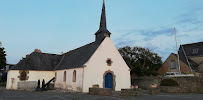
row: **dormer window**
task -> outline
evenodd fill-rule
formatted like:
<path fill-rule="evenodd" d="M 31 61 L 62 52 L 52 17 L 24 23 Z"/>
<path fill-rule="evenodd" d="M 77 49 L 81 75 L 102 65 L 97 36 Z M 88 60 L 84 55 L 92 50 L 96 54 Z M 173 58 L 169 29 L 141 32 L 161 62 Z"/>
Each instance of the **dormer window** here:
<path fill-rule="evenodd" d="M 197 54 L 198 52 L 198 48 L 194 48 L 196 49 L 193 49 L 193 54 Z"/>

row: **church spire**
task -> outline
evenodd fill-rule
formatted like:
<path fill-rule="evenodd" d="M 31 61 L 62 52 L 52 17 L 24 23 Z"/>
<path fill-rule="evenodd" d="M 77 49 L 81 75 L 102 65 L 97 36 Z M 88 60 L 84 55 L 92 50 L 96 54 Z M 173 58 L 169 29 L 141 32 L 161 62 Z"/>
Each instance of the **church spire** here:
<path fill-rule="evenodd" d="M 104 0 L 103 1 L 103 6 L 101 16 L 100 25 L 99 30 L 95 33 L 96 37 L 96 41 L 98 37 L 99 39 L 100 36 L 101 39 L 101 35 L 103 37 L 107 37 L 105 36 L 110 37 L 110 33 L 111 34 L 108 30 L 106 24 L 106 15 L 105 8 L 105 4 Z M 99 35 L 99 36 L 98 36 L 98 35 Z"/>
<path fill-rule="evenodd" d="M 106 24 L 106 15 L 105 8 L 105 4 L 104 0 L 103 1 L 103 5 L 101 17 L 100 25 L 100 29 L 107 29 Z"/>

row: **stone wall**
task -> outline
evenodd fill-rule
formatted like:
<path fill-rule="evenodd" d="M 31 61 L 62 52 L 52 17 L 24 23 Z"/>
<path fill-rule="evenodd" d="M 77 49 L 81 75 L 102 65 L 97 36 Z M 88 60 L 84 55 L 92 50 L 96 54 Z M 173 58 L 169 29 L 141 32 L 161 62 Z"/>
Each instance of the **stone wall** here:
<path fill-rule="evenodd" d="M 148 91 L 148 93 L 152 95 L 156 94 L 160 94 L 160 88 L 149 88 Z"/>
<path fill-rule="evenodd" d="M 197 93 L 203 93 L 203 77 L 170 77 L 170 78 L 177 81 L 177 82 L 181 88 L 186 88 L 188 92 Z M 136 84 L 140 87 L 138 88 L 147 89 L 151 88 L 151 84 L 157 84 L 159 87 L 160 85 L 161 80 L 169 78 L 169 77 L 141 77 L 142 78 L 137 78 L 132 80 L 132 84 Z"/>
<path fill-rule="evenodd" d="M 188 89 L 184 87 L 176 86 L 161 86 L 160 89 L 161 92 L 168 93 L 189 93 Z"/>
<path fill-rule="evenodd" d="M 22 82 L 18 82 L 18 89 L 21 90 L 35 90 L 37 86 L 37 81 L 20 81 Z"/>
<path fill-rule="evenodd" d="M 97 95 L 108 96 L 112 95 L 112 90 L 109 88 L 89 88 L 89 94 L 93 95 Z"/>
<path fill-rule="evenodd" d="M 139 77 L 141 78 L 136 78 L 131 80 L 132 84 L 134 85 L 135 84 L 139 86 L 139 88 L 146 89 L 147 89 L 151 88 L 151 84 L 158 84 L 159 85 L 161 78 L 162 77 Z"/>
<path fill-rule="evenodd" d="M 142 94 L 141 89 L 142 88 L 137 88 L 133 89 L 121 89 L 121 96 L 141 96 L 141 92 Z"/>

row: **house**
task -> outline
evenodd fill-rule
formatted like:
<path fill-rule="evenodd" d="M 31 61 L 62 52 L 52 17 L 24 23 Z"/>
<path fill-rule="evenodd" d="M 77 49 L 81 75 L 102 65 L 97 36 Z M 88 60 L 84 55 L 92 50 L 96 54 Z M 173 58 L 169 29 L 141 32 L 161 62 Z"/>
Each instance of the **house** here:
<path fill-rule="evenodd" d="M 130 69 L 125 62 L 110 38 L 111 33 L 107 30 L 106 22 L 105 5 L 103 1 L 103 5 L 99 30 L 95 34 L 96 38 L 94 42 L 88 44 L 73 50 L 60 55 L 43 53 L 39 49 L 29 55 L 27 55 L 25 59 L 22 59 L 18 64 L 8 71 L 8 75 L 7 79 L 9 80 L 7 83 L 7 89 L 19 89 L 20 84 L 23 82 L 35 82 L 35 83 L 39 80 L 45 79 L 46 82 L 50 80 L 55 76 L 55 88 L 64 89 L 80 92 L 88 92 L 90 87 L 97 84 L 101 88 L 111 88 L 112 90 L 119 91 L 123 88 L 130 88 Z"/>
<path fill-rule="evenodd" d="M 181 73 L 192 73 L 196 75 L 197 76 L 201 75 L 197 73 L 203 73 L 203 42 L 196 42 L 198 43 L 185 44 L 180 46 L 179 49 L 178 53 L 179 55 L 180 69 Z M 177 54 L 171 53 L 167 59 L 165 61 L 162 66 L 158 71 L 161 74 L 163 74 L 167 72 L 179 72 L 179 69 L 178 58 Z"/>

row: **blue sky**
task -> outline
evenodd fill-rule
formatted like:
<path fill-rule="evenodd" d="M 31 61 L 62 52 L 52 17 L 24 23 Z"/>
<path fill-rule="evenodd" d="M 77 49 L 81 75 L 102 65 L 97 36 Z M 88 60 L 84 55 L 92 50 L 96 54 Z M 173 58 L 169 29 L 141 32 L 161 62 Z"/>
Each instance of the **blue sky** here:
<path fill-rule="evenodd" d="M 0 40 L 5 48 L 7 55 L 8 63 L 16 64 L 21 58 L 37 49 L 41 49 L 42 52 L 59 54 L 62 52 L 66 52 L 96 40 L 94 34 L 99 28 L 100 17 L 102 8 L 102 0 L 0 0 Z M 183 44 L 203 41 L 203 5 L 203 0 L 105 0 L 106 4 L 107 24 L 108 30 L 112 33 L 111 37 L 117 48 L 125 46 L 139 46 L 148 48 L 162 57 L 162 60 L 165 60 L 171 52 L 175 52 L 175 40 L 173 30 L 176 26 L 178 37 L 178 44 Z"/>

